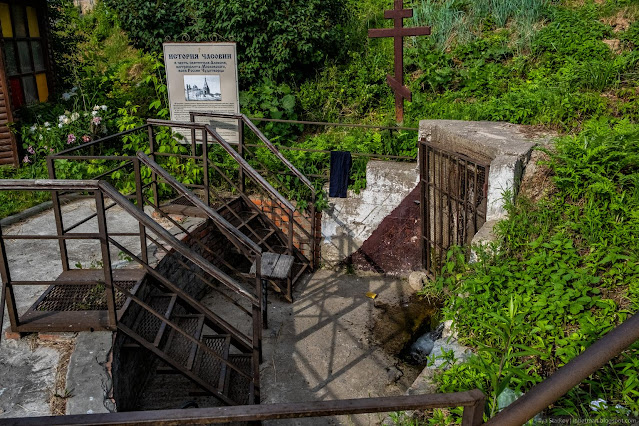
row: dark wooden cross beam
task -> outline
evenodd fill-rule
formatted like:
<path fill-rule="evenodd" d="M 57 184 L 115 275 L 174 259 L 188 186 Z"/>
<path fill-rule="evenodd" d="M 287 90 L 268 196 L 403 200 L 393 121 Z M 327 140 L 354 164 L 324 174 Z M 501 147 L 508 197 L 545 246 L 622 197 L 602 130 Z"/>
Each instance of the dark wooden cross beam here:
<path fill-rule="evenodd" d="M 430 27 L 421 27 L 403 28 L 403 19 L 413 17 L 413 9 L 403 9 L 403 0 L 394 0 L 394 10 L 387 10 L 383 12 L 386 19 L 394 19 L 394 27 L 386 29 L 369 29 L 368 36 L 372 38 L 387 37 L 394 37 L 394 54 L 395 58 L 394 71 L 394 76 L 387 75 L 387 82 L 395 93 L 396 119 L 398 123 L 403 122 L 404 108 L 404 99 L 411 101 L 412 97 L 409 88 L 404 85 L 403 62 L 403 37 L 411 36 L 430 35 L 431 31 Z"/>

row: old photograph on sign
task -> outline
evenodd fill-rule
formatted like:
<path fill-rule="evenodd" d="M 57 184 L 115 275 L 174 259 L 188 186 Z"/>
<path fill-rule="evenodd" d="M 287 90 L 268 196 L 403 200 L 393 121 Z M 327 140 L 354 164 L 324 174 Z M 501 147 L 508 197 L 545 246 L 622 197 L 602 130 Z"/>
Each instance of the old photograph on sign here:
<path fill-rule="evenodd" d="M 222 101 L 220 78 L 220 75 L 184 75 L 184 81 L 185 99 L 188 101 Z"/>

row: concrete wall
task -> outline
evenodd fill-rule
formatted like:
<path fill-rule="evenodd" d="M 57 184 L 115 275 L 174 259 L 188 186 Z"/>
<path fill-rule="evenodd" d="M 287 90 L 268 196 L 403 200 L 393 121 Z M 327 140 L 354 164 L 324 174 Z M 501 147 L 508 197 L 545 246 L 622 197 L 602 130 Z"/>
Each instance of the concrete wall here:
<path fill-rule="evenodd" d="M 506 216 L 503 195 L 505 191 L 512 191 L 516 194 L 523 171 L 530 157 L 530 153 L 537 142 L 538 137 L 525 132 L 526 127 L 507 123 L 491 122 L 469 122 L 450 120 L 424 120 L 420 122 L 419 140 L 427 140 L 448 150 L 464 154 L 470 157 L 490 161 L 490 168 L 488 180 L 487 221 L 499 220 Z"/>
<path fill-rule="evenodd" d="M 358 194 L 348 190 L 348 198 L 329 198 L 329 206 L 322 214 L 321 253 L 322 261 L 325 266 L 335 266 L 357 251 L 378 227 L 384 218 L 388 216 L 417 185 L 419 177 L 416 163 L 404 163 L 385 161 L 369 161 L 366 174 L 367 182 L 367 187 Z"/>

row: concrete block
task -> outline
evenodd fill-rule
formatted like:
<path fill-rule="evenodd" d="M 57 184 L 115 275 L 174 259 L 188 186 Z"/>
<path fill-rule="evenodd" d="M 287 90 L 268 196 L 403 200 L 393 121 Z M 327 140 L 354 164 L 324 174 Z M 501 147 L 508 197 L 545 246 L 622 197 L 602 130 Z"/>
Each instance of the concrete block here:
<path fill-rule="evenodd" d="M 75 349 L 71 357 L 68 368 L 66 386 L 73 394 L 67 401 L 66 415 L 79 414 L 87 414 L 108 413 L 114 411 L 110 397 L 112 382 L 111 376 L 107 368 L 109 363 L 113 340 L 113 332 L 83 332 L 78 334 Z"/>

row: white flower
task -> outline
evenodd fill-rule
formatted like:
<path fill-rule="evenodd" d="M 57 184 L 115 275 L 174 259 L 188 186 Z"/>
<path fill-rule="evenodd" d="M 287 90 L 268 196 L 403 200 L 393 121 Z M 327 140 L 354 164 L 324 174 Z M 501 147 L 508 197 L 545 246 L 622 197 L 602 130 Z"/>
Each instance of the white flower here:
<path fill-rule="evenodd" d="M 99 105 L 95 105 L 93 108 L 93 111 L 97 111 L 100 110 L 100 106 Z"/>
<path fill-rule="evenodd" d="M 94 116 L 94 117 L 98 115 L 98 111 L 97 110 L 93 110 L 95 111 L 92 111 L 92 116 Z"/>
<path fill-rule="evenodd" d="M 590 402 L 590 407 L 592 411 L 597 411 L 600 409 L 605 409 L 608 407 L 607 402 L 603 399 L 599 398 L 601 399 L 594 400 Z"/>
<path fill-rule="evenodd" d="M 63 128 L 63 124 L 61 123 L 59 123 L 58 126 L 59 128 Z"/>
<path fill-rule="evenodd" d="M 72 96 L 72 94 L 70 93 L 66 93 L 66 92 L 62 94 L 62 98 L 64 101 L 68 101 Z"/>
<path fill-rule="evenodd" d="M 65 117 L 63 121 L 63 124 L 69 124 L 71 123 L 71 119 L 67 117 Z"/>
<path fill-rule="evenodd" d="M 60 121 L 58 122 L 63 122 L 66 117 L 65 115 L 60 115 L 62 116 L 59 116 L 58 120 Z"/>
<path fill-rule="evenodd" d="M 43 140 L 43 135 L 39 135 L 39 139 L 38 137 L 39 140 Z"/>
<path fill-rule="evenodd" d="M 101 108 L 104 112 L 105 111 L 109 108 L 105 105 L 102 105 Z"/>
<path fill-rule="evenodd" d="M 73 113 L 72 113 L 70 118 L 71 118 L 72 122 L 73 121 L 77 120 L 80 116 L 79 113 L 75 112 Z"/>
<path fill-rule="evenodd" d="M 77 91 L 78 89 L 79 88 L 74 86 L 71 90 L 71 92 L 75 94 Z"/>
<path fill-rule="evenodd" d="M 30 132 L 33 133 L 37 130 L 37 126 L 35 125 L 34 125 L 30 127 Z"/>
<path fill-rule="evenodd" d="M 45 122 L 44 125 L 44 127 L 50 127 L 50 123 L 49 122 Z"/>

